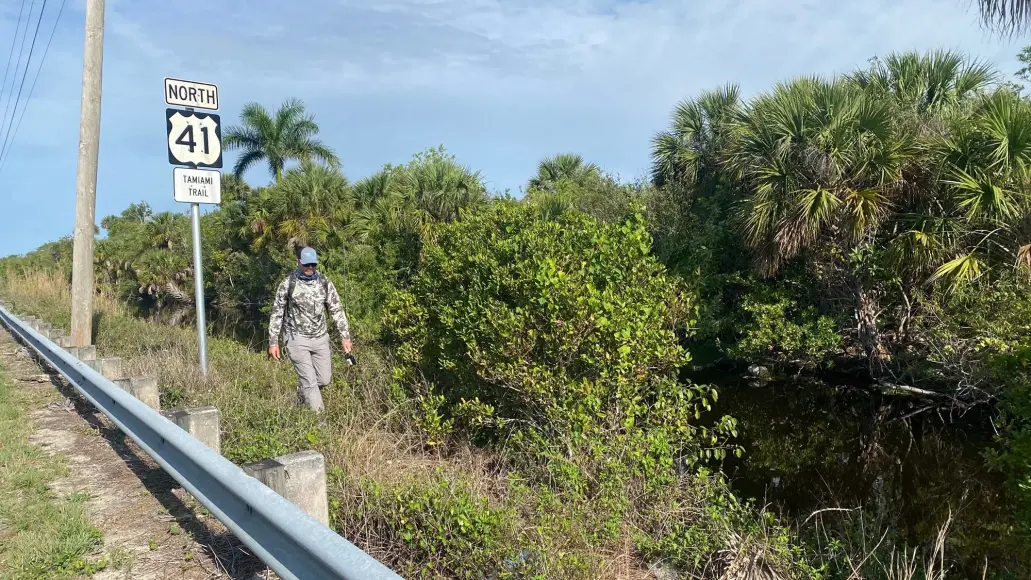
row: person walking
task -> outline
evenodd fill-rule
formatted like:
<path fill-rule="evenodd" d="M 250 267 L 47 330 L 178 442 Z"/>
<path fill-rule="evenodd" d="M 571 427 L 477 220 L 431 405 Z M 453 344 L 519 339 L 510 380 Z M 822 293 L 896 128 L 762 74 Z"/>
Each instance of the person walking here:
<path fill-rule="evenodd" d="M 352 347 L 348 321 L 336 288 L 330 280 L 316 271 L 318 258 L 314 249 L 305 246 L 300 253 L 297 270 L 281 282 L 277 290 L 269 324 L 269 356 L 278 361 L 281 357 L 279 342 L 281 332 L 285 333 L 287 353 L 299 377 L 298 404 L 307 406 L 319 414 L 324 410 L 321 389 L 331 382 L 331 346 L 325 313 L 328 308 L 340 335 L 343 351 L 350 355 Z"/>

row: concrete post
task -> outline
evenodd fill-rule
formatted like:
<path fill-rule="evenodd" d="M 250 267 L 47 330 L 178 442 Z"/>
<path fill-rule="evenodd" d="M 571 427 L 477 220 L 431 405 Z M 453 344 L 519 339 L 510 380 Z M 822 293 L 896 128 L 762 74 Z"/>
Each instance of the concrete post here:
<path fill-rule="evenodd" d="M 69 336 L 65 335 L 62 335 L 54 338 L 54 342 L 60 347 L 66 349 L 72 346 L 71 340 Z"/>
<path fill-rule="evenodd" d="M 73 235 L 72 296 L 70 333 L 75 346 L 89 346 L 92 341 L 92 327 L 94 284 L 94 260 L 95 208 L 101 115 L 102 74 L 105 0 L 86 0 L 85 31 L 76 189 L 75 224 Z"/>
<path fill-rule="evenodd" d="M 165 417 L 216 452 L 220 454 L 220 412 L 215 406 L 206 406 L 195 408 L 179 409 L 161 412 Z"/>
<path fill-rule="evenodd" d="M 115 357 L 108 357 L 106 358 L 98 358 L 88 361 L 84 361 L 89 366 L 109 380 L 114 381 L 129 378 L 125 375 L 121 358 Z"/>
<path fill-rule="evenodd" d="M 243 471 L 258 480 L 324 524 L 329 525 L 327 490 L 325 464 L 322 454 L 315 451 L 305 451 L 299 453 L 261 461 L 242 466 Z"/>
<path fill-rule="evenodd" d="M 155 410 L 160 410 L 160 394 L 156 377 L 138 377 L 129 379 L 111 379 L 115 384 L 135 397 L 149 407 Z M 109 359 L 100 359 L 103 360 L 111 360 Z"/>
<path fill-rule="evenodd" d="M 70 347 L 66 348 L 67 352 L 81 361 L 86 362 L 97 359 L 97 354 L 96 347 L 92 345 L 88 346 L 80 347 Z"/>

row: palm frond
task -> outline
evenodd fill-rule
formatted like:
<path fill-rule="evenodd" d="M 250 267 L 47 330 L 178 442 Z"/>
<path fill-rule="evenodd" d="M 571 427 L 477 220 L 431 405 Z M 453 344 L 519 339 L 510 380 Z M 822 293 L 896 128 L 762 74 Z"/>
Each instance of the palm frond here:
<path fill-rule="evenodd" d="M 240 115 L 240 119 L 243 126 L 251 128 L 261 135 L 266 135 L 272 132 L 274 128 L 274 122 L 268 110 L 258 103 L 252 102 L 245 105 L 242 110 Z"/>
<path fill-rule="evenodd" d="M 824 226 L 830 221 L 840 201 L 831 191 L 820 188 L 798 192 L 795 206 L 789 214 L 781 219 L 774 227 L 773 239 L 778 255 L 785 260 L 795 257 L 801 249 L 813 243 L 819 235 Z"/>
<path fill-rule="evenodd" d="M 255 128 L 244 126 L 230 126 L 223 132 L 222 139 L 222 145 L 225 150 L 229 151 L 240 148 L 249 149 L 260 147 L 262 141 L 261 136 Z"/>
<path fill-rule="evenodd" d="M 948 291 L 953 291 L 978 280 L 984 274 L 984 266 L 982 262 L 974 253 L 970 252 L 959 256 L 941 265 L 927 281 L 927 284 L 933 284 L 942 281 L 948 282 Z"/>
<path fill-rule="evenodd" d="M 1020 268 L 1022 267 L 1028 271 L 1029 275 L 1031 275 L 1031 244 L 1026 244 L 1019 247 L 1016 253 L 1015 267 Z"/>
<path fill-rule="evenodd" d="M 865 232 L 876 227 L 888 214 L 891 209 L 891 203 L 881 191 L 875 188 L 850 189 L 844 198 L 847 211 L 845 220 L 850 226 L 851 241 L 855 242 L 861 239 Z"/>
<path fill-rule="evenodd" d="M 1010 192 L 996 184 L 990 176 L 980 174 L 975 177 L 963 170 L 955 168 L 952 179 L 946 182 L 954 188 L 958 197 L 958 207 L 966 212 L 966 217 L 971 220 L 984 218 L 991 219 L 1004 219 L 1012 216 L 1015 210 Z"/>
<path fill-rule="evenodd" d="M 1012 34 L 1026 29 L 1031 19 L 1031 1 L 1027 0 L 976 0 L 984 25 L 993 30 Z"/>
<path fill-rule="evenodd" d="M 260 162 L 265 158 L 265 154 L 259 150 L 249 150 L 238 158 L 234 166 L 233 174 L 240 178 L 252 165 Z"/>
<path fill-rule="evenodd" d="M 1031 162 L 1031 110 L 1015 95 L 1006 91 L 998 91 L 985 100 L 984 107 L 979 116 L 979 125 L 986 137 L 985 147 L 989 149 L 991 164 L 1003 171 L 1016 173 L 1020 177 L 1025 177 Z"/>

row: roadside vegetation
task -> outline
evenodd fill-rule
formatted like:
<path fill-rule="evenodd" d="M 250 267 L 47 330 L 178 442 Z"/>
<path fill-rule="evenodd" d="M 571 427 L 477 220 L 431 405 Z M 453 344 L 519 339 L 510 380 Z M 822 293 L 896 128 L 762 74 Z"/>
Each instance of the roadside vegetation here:
<path fill-rule="evenodd" d="M 16 580 L 63 579 L 84 578 L 105 567 L 107 562 L 95 555 L 101 544 L 101 534 L 90 522 L 86 508 L 87 497 L 78 493 L 67 497 L 55 496 L 49 485 L 64 473 L 65 467 L 59 458 L 53 457 L 28 441 L 32 426 L 27 412 L 43 402 L 14 388 L 5 369 L 0 365 L 0 577 Z"/>
<path fill-rule="evenodd" d="M 272 111 L 249 104 L 226 144 L 242 153 L 236 170 L 266 164 L 272 183 L 253 187 L 236 174 L 223 177 L 223 205 L 202 218 L 207 303 L 251 322 L 266 319 L 272 293 L 305 244 L 320 249 L 321 269 L 339 287 L 356 333 L 357 367 L 339 364 L 324 418 L 293 407 L 295 383 L 290 366 L 266 360 L 262 342 L 236 329 L 210 341 L 210 379 L 198 378 L 193 330 L 156 321 L 188 316 L 192 290 L 188 218 L 137 204 L 100 222 L 107 235 L 97 242 L 98 311 L 95 342 L 103 353 L 124 356 L 137 371 L 158 373 L 164 407 L 214 403 L 224 413 L 224 455 L 237 463 L 313 448 L 327 455 L 335 529 L 407 577 L 643 578 L 659 568 L 693 578 L 1026 579 L 1031 568 L 1031 413 L 1027 372 L 1031 359 L 1031 102 L 993 66 L 950 52 L 893 54 L 840 77 L 792 79 L 748 99 L 728 85 L 683 101 L 653 141 L 651 176 L 624 183 L 573 153 L 543 158 L 519 199 L 487 191 L 481 175 L 438 147 L 352 183 L 299 101 Z M 22 311 L 67 324 L 71 245 L 66 238 L 0 262 L 0 294 Z M 808 468 L 822 478 L 799 509 L 764 499 Z M 818 404 L 801 411 L 758 404 L 769 391 L 801 392 L 816 389 Z M 746 494 L 731 475 L 744 466 L 766 477 L 766 491 Z M 960 435 L 975 457 L 961 461 L 949 433 Z"/>

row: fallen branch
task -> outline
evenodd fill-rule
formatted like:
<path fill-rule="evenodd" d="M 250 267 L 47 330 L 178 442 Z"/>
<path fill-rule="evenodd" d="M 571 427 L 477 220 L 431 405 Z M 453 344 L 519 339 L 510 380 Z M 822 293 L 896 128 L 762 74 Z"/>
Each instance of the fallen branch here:
<path fill-rule="evenodd" d="M 883 394 L 894 395 L 913 395 L 926 397 L 943 398 L 949 398 L 948 395 L 938 392 L 897 383 L 892 383 L 881 380 L 877 380 L 876 385 L 881 388 L 879 389 Z"/>
<path fill-rule="evenodd" d="M 810 514 L 802 524 L 803 527 L 806 524 L 815 516 L 822 513 L 827 512 L 849 512 L 856 511 L 852 508 L 825 508 L 812 512 L 814 513 Z"/>

